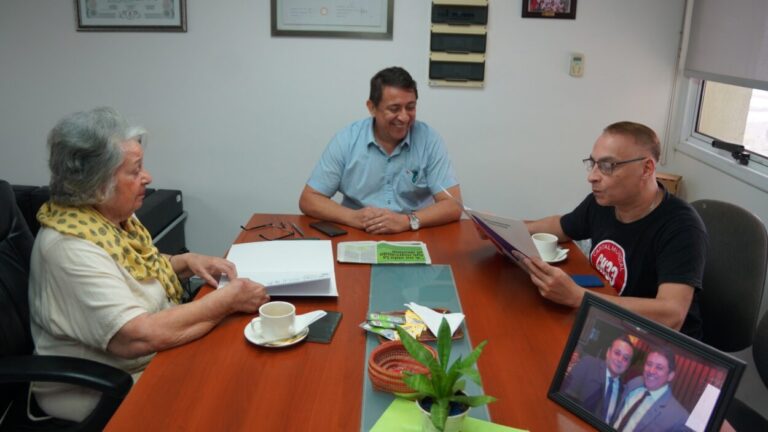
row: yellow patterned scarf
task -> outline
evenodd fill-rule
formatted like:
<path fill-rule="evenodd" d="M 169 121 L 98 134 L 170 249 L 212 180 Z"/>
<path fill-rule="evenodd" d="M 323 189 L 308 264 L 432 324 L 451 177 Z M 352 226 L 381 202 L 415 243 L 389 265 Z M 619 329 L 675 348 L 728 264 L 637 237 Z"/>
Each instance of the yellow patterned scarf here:
<path fill-rule="evenodd" d="M 127 270 L 137 281 L 156 279 L 162 284 L 169 299 L 176 303 L 181 300 L 182 289 L 178 278 L 172 268 L 169 259 L 162 255 L 152 243 L 150 234 L 137 218 L 131 217 L 124 223 L 122 229 L 112 224 L 100 213 L 90 206 L 78 207 L 61 206 L 51 202 L 43 204 L 37 214 L 37 218 L 42 225 L 53 229 L 63 234 L 72 235 L 91 242 L 103 249 L 121 266 Z"/>

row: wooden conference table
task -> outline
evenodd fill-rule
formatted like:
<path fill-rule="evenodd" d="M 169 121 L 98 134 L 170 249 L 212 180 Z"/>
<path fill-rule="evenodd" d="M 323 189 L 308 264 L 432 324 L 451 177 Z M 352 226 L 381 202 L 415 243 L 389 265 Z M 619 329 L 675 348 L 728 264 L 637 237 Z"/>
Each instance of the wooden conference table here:
<path fill-rule="evenodd" d="M 300 313 L 321 309 L 342 311 L 343 316 L 331 344 L 303 343 L 284 349 L 266 349 L 252 345 L 244 337 L 243 330 L 253 316 L 244 314 L 230 316 L 205 337 L 183 346 L 160 353 L 155 357 L 108 424 L 108 431 L 162 430 L 167 431 L 222 431 L 253 430 L 276 431 L 356 431 L 360 430 L 362 391 L 364 377 L 365 334 L 357 325 L 365 320 L 369 296 L 370 266 L 335 263 L 339 298 L 290 298 Z M 592 430 L 589 425 L 546 397 L 575 315 L 575 310 L 542 299 L 525 272 L 496 252 L 490 241 L 480 239 L 471 222 L 465 221 L 395 235 L 375 237 L 348 227 L 349 234 L 334 238 L 332 242 L 373 239 L 425 241 L 434 264 L 451 265 L 472 343 L 489 340 L 478 364 L 486 393 L 499 399 L 489 407 L 492 420 L 497 423 L 535 431 L 557 431 Z M 257 214 L 250 219 L 247 227 L 269 222 L 295 222 L 309 236 L 325 237 L 308 226 L 313 220 L 305 216 Z M 570 273 L 594 273 L 582 253 L 572 243 L 569 258 L 559 266 Z M 260 231 L 240 232 L 235 243 L 261 240 Z M 204 296 L 212 290 L 206 285 L 197 296 Z"/>

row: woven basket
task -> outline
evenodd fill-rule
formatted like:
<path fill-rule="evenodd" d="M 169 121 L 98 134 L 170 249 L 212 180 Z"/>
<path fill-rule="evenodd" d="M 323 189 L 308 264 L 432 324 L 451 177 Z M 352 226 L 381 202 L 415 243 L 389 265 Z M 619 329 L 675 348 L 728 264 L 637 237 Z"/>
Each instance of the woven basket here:
<path fill-rule="evenodd" d="M 415 391 L 406 385 L 403 380 L 403 371 L 408 371 L 419 374 L 428 372 L 427 368 L 412 358 L 400 341 L 388 341 L 378 346 L 372 351 L 368 361 L 368 374 L 374 389 L 379 391 L 395 393 L 415 393 Z M 432 354 L 436 359 L 437 355 L 435 349 L 428 345 L 424 345 Z"/>

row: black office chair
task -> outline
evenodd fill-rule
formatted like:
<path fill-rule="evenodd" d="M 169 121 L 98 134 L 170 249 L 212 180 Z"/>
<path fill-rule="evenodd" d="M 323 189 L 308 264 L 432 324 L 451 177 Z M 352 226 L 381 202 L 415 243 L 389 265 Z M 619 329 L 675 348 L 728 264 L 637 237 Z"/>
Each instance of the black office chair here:
<path fill-rule="evenodd" d="M 725 417 L 731 425 L 738 431 L 768 431 L 768 419 L 762 416 L 739 399 L 733 399 Z M 758 373 L 766 387 L 768 387 L 768 312 L 762 318 L 758 326 L 755 336 L 753 347 L 753 356 Z"/>
<path fill-rule="evenodd" d="M 102 430 L 132 386 L 132 377 L 124 371 L 101 363 L 83 359 L 57 356 L 33 356 L 33 342 L 31 337 L 28 301 L 28 280 L 30 255 L 33 243 L 33 238 L 15 201 L 14 193 L 7 182 L 0 180 L 0 430 L 54 430 L 61 431 Z M 31 422 L 26 415 L 29 384 L 31 381 L 58 382 L 83 386 L 102 392 L 102 396 L 95 410 L 79 424 L 59 419 L 53 419 Z"/>
<path fill-rule="evenodd" d="M 707 344 L 726 352 L 734 352 L 747 348 L 753 340 L 766 279 L 766 271 L 768 260 L 768 235 L 764 224 L 757 216 L 738 206 L 724 202 L 712 200 L 701 200 L 691 203 L 703 220 L 709 236 L 709 246 L 701 293 L 701 305 L 704 328 L 703 341 Z"/>

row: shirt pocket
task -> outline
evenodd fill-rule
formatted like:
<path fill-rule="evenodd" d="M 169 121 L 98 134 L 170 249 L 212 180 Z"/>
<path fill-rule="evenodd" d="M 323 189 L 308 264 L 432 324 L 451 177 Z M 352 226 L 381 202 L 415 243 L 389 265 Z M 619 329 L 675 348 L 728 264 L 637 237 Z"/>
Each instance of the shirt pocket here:
<path fill-rule="evenodd" d="M 395 183 L 396 192 L 408 205 L 414 209 L 420 208 L 422 203 L 430 198 L 431 194 L 426 174 L 422 169 L 415 169 L 407 169 L 398 175 L 396 185 Z"/>

